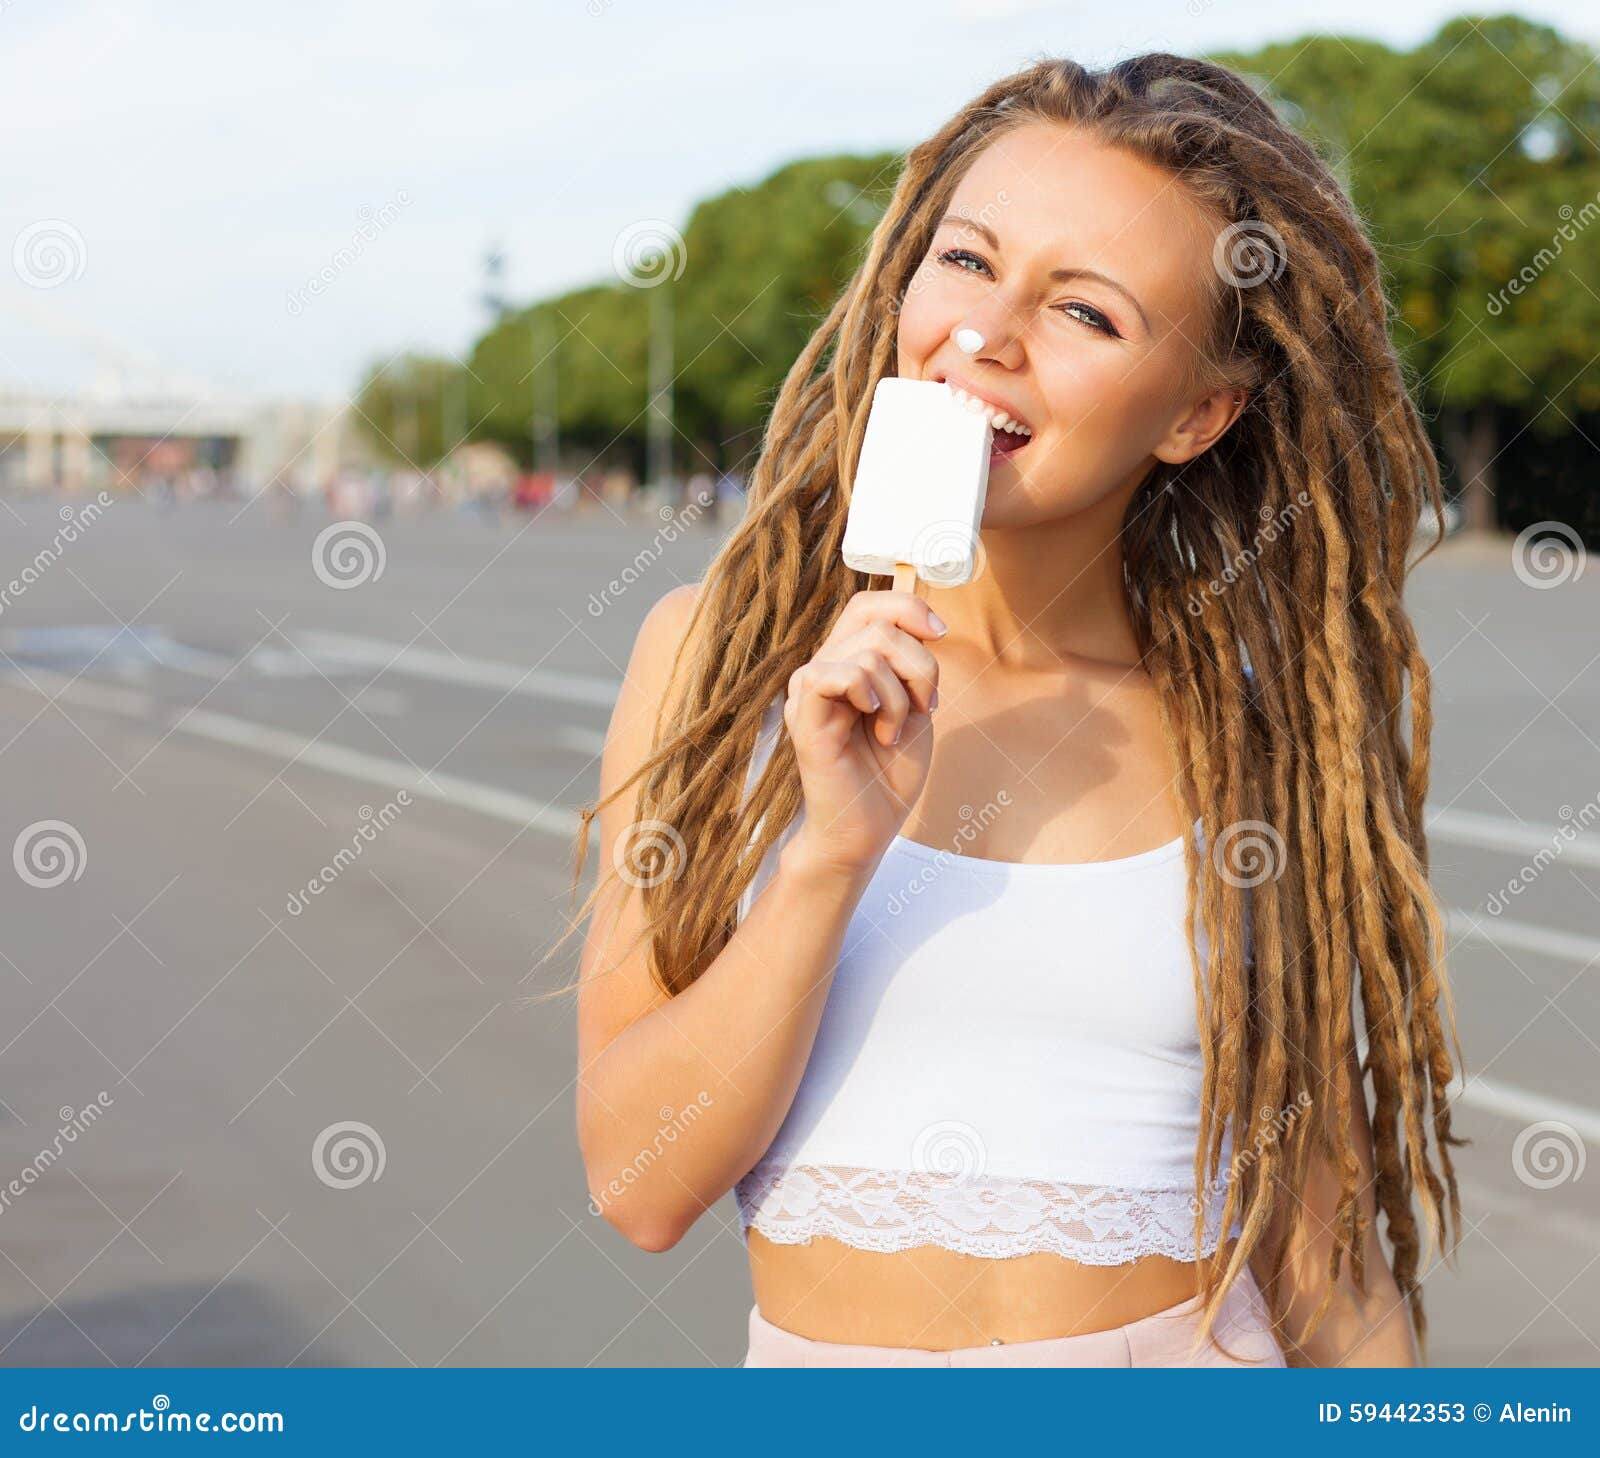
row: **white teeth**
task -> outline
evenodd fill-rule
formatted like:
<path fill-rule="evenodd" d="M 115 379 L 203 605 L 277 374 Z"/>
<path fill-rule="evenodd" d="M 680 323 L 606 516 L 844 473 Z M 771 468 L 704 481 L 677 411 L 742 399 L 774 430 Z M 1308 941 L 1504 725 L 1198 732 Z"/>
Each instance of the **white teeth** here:
<path fill-rule="evenodd" d="M 1032 435 L 1031 430 L 1005 413 L 947 382 L 946 387 L 959 402 L 971 412 L 985 414 L 993 428 L 1025 437 Z"/>

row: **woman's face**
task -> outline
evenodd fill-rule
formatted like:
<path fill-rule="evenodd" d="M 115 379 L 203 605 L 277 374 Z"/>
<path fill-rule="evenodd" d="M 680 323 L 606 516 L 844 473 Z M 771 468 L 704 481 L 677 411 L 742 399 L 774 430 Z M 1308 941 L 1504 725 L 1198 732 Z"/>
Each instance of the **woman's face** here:
<path fill-rule="evenodd" d="M 1237 414 L 1231 389 L 1197 397 L 1184 394 L 1184 380 L 1210 324 L 1213 247 L 1218 229 L 1170 174 L 1065 126 L 1034 122 L 1003 135 L 979 156 L 961 182 L 902 303 L 897 338 L 898 376 L 959 382 L 1031 427 L 1032 437 L 1014 454 L 992 457 L 984 525 L 1017 526 L 1081 512 L 1116 492 L 1128 496 L 1157 460 L 1183 461 L 1201 453 Z M 975 329 L 985 343 L 969 355 L 951 337 L 956 328 Z M 996 430 L 1000 443 L 1017 438 Z"/>

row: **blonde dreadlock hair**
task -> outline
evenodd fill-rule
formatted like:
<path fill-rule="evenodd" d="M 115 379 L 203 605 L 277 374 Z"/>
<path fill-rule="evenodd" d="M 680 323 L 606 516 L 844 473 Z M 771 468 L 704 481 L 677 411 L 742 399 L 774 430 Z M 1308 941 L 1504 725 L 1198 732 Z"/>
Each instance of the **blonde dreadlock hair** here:
<path fill-rule="evenodd" d="M 1144 667 L 1154 681 L 1187 815 L 1202 820 L 1207 856 L 1186 836 L 1189 935 L 1204 1058 L 1196 1189 L 1216 1178 L 1227 1127 L 1236 1151 L 1221 1228 L 1243 1220 L 1230 1260 L 1199 1256 L 1205 1200 L 1193 1205 L 1204 1331 L 1209 1335 L 1224 1291 L 1275 1227 L 1266 1294 L 1281 1341 L 1285 1318 L 1276 1290 L 1313 1156 L 1321 1155 L 1341 1183 L 1326 1289 L 1299 1342 L 1324 1318 L 1344 1259 L 1362 1291 L 1366 1234 L 1349 1113 L 1365 1088 L 1346 1077 L 1358 982 L 1372 1084 L 1376 1195 L 1422 1355 L 1427 1353 L 1413 1197 L 1421 1202 L 1430 1243 L 1449 1233 L 1448 1260 L 1461 1236 L 1447 1087 L 1460 1054 L 1443 965 L 1443 924 L 1430 888 L 1423 816 L 1432 723 L 1429 674 L 1402 599 L 1408 552 L 1425 503 L 1444 532 L 1439 469 L 1392 346 L 1376 254 L 1351 203 L 1320 158 L 1237 73 L 1204 61 L 1155 52 L 1098 72 L 1052 58 L 995 83 L 909 156 L 863 262 L 786 377 L 770 416 L 743 519 L 709 566 L 687 632 L 684 701 L 660 712 L 652 754 L 614 794 L 582 811 L 575 889 L 595 813 L 638 780 L 637 815 L 617 853 L 658 869 L 639 877 L 653 979 L 667 997 L 689 987 L 734 933 L 738 901 L 763 857 L 803 805 L 798 769 L 784 734 L 746 800 L 743 781 L 764 712 L 817 650 L 852 595 L 879 580 L 846 568 L 840 554 L 851 480 L 876 382 L 894 368 L 898 306 L 963 173 L 998 135 L 1029 122 L 1063 123 L 1169 170 L 1216 218 L 1253 280 L 1217 264 L 1212 337 L 1199 348 L 1196 379 L 1247 386 L 1253 403 L 1211 449 L 1180 467 L 1159 462 L 1130 502 L 1121 534 L 1126 583 Z M 1209 937 L 1209 967 L 1202 972 L 1193 934 L 1198 913 Z M 1401 733 L 1402 688 L 1409 682 L 1410 746 Z"/>

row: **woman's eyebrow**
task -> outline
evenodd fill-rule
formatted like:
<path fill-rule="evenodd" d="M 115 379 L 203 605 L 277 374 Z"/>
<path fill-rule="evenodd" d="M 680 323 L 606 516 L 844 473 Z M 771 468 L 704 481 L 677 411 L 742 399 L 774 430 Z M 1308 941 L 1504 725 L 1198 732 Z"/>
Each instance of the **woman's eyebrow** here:
<path fill-rule="evenodd" d="M 1081 278 L 1100 282 L 1122 294 L 1137 311 L 1147 333 L 1152 333 L 1147 315 L 1136 296 L 1121 282 L 1099 271 L 1085 268 L 1055 268 L 1048 274 L 1052 281 L 1066 282 Z M 1003 251 L 999 238 L 988 226 L 976 220 L 949 212 L 940 221 L 940 225 L 949 224 L 968 227 L 980 233 L 998 253 Z"/>

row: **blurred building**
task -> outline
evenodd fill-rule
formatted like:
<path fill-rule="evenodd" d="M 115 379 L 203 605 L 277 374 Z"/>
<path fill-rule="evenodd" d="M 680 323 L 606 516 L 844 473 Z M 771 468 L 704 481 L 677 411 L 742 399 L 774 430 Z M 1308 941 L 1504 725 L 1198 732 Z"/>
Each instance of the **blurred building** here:
<path fill-rule="evenodd" d="M 250 402 L 208 393 L 151 389 L 103 390 L 62 396 L 0 388 L 0 490 L 118 491 L 201 474 L 251 491 L 279 479 L 299 495 L 318 490 L 342 468 L 370 463 L 370 449 L 354 427 L 344 402 Z"/>

